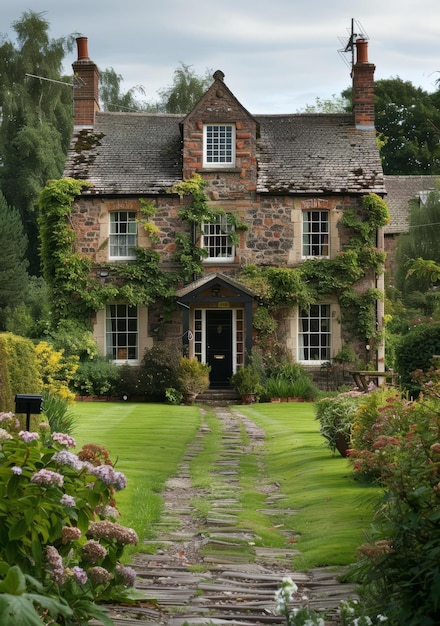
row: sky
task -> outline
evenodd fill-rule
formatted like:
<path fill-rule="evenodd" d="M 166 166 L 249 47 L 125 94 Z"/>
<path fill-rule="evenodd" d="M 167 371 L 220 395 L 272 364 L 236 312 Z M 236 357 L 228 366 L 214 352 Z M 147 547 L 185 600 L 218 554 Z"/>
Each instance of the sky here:
<path fill-rule="evenodd" d="M 147 94 L 137 98 L 151 102 L 158 101 L 158 91 L 172 84 L 174 70 L 182 63 L 190 66 L 199 75 L 219 69 L 225 74 L 225 82 L 244 107 L 254 114 L 294 113 L 316 103 L 316 99 L 330 99 L 351 85 L 350 70 L 351 55 L 342 52 L 350 35 L 352 18 L 355 22 L 355 32 L 364 34 L 369 42 L 369 61 L 376 65 L 375 80 L 399 77 L 431 93 L 437 90 L 436 79 L 440 78 L 440 0 L 281 0 L 73 0 L 2 0 L 0 31 L 2 36 L 14 41 L 16 36 L 12 26 L 28 10 L 41 13 L 50 25 L 49 36 L 54 39 L 74 34 L 87 37 L 89 56 L 101 69 L 112 68 L 123 77 L 122 91 L 141 85 Z M 65 73 L 71 72 L 71 64 L 76 58 L 76 50 L 66 56 Z"/>

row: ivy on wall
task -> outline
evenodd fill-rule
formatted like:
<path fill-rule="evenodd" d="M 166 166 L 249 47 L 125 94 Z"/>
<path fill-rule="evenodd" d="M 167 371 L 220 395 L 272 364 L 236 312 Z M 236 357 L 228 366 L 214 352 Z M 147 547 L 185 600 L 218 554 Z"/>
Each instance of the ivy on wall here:
<path fill-rule="evenodd" d="M 84 322 L 95 312 L 110 302 L 120 301 L 132 305 L 148 305 L 160 298 L 168 301 L 174 294 L 175 275 L 162 271 L 159 267 L 160 255 L 156 250 L 136 248 L 136 258 L 132 263 L 126 264 L 112 265 L 110 272 L 115 280 L 104 285 L 100 279 L 92 275 L 93 261 L 76 251 L 76 235 L 70 221 L 72 206 L 75 199 L 89 183 L 69 178 L 50 181 L 40 194 L 39 203 L 40 214 L 39 221 L 41 244 L 41 257 L 44 276 L 50 290 L 54 319 L 55 323 L 62 319 L 74 319 Z M 151 207 L 144 208 L 143 215 L 151 216 Z"/>
<path fill-rule="evenodd" d="M 350 339 L 368 340 L 372 343 L 379 340 L 381 331 L 376 327 L 376 302 L 384 297 L 382 292 L 374 288 L 367 289 L 362 293 L 355 289 L 356 284 L 369 272 L 374 276 L 382 273 L 386 254 L 377 248 L 377 230 L 389 222 L 388 208 L 382 198 L 375 194 L 367 194 L 362 200 L 360 211 L 346 209 L 342 218 L 342 224 L 350 230 L 350 237 L 339 253 L 331 259 L 319 258 L 306 260 L 299 266 L 295 268 L 263 267 L 249 266 L 237 277 L 257 292 L 261 300 L 274 316 L 282 308 L 297 306 L 301 309 L 307 309 L 312 304 L 323 300 L 335 294 L 339 301 L 344 329 Z"/>
<path fill-rule="evenodd" d="M 205 190 L 208 183 L 197 174 L 190 180 L 175 184 L 169 191 L 189 199 L 179 208 L 178 215 L 188 229 L 175 234 L 176 249 L 175 258 L 179 263 L 179 271 L 171 272 L 160 269 L 160 254 L 152 248 L 136 248 L 136 259 L 129 263 L 113 264 L 109 269 L 112 280 L 105 284 L 92 274 L 93 261 L 76 251 L 76 236 L 70 220 L 73 201 L 89 183 L 68 178 L 52 181 L 41 192 L 39 201 L 40 217 L 41 256 L 44 275 L 50 289 L 55 321 L 62 319 L 76 319 L 82 322 L 110 302 L 120 301 L 133 305 L 149 305 L 162 299 L 168 312 L 173 307 L 176 285 L 181 280 L 188 281 L 203 273 L 203 261 L 207 253 L 196 242 L 203 222 L 214 222 L 225 211 L 210 207 Z M 247 266 L 237 278 L 252 288 L 273 318 L 280 309 L 296 306 L 306 310 L 310 305 L 335 294 L 339 300 L 344 328 L 351 338 L 372 341 L 379 338 L 376 322 L 376 302 L 383 294 L 377 289 L 356 290 L 356 284 L 369 272 L 372 277 L 383 272 L 385 254 L 377 248 L 377 230 L 389 221 L 387 205 L 378 195 L 368 194 L 363 199 L 360 209 L 346 209 L 341 220 L 343 226 L 349 229 L 350 237 L 339 253 L 330 259 L 309 259 L 296 268 Z M 141 222 L 153 245 L 157 239 L 157 230 L 152 219 L 157 211 L 153 202 L 140 199 Z M 255 321 L 263 334 L 272 332 L 276 325 L 261 312 Z M 227 213 L 228 220 L 235 230 L 247 229 L 246 224 L 233 213 Z"/>

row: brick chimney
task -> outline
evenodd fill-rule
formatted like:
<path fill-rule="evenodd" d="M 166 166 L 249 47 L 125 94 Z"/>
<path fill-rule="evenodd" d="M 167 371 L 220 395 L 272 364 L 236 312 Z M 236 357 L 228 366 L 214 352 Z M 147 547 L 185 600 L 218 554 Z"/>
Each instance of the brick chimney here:
<path fill-rule="evenodd" d="M 364 39 L 356 39 L 356 62 L 353 67 L 352 74 L 352 101 L 356 128 L 367 130 L 374 128 L 374 77 L 375 65 L 368 62 L 368 42 Z"/>
<path fill-rule="evenodd" d="M 74 76 L 74 127 L 94 127 L 95 112 L 99 110 L 99 100 L 98 96 L 99 80 L 99 71 L 96 65 L 88 56 L 88 41 L 86 37 L 80 37 L 76 39 L 77 44 L 78 58 L 72 65 Z"/>

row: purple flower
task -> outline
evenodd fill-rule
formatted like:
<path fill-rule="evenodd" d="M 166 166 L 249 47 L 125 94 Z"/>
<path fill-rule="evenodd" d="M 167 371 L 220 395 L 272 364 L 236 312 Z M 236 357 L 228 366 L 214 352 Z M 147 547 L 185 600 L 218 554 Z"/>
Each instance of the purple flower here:
<path fill-rule="evenodd" d="M 100 560 L 104 559 L 108 555 L 107 549 L 103 546 L 96 540 L 88 540 L 84 545 L 82 549 L 82 556 L 85 561 L 91 563 L 96 563 Z"/>
<path fill-rule="evenodd" d="M 53 460 L 61 465 L 65 464 L 70 466 L 79 471 L 84 467 L 83 463 L 78 457 L 78 456 L 66 450 L 61 450 L 53 455 Z"/>
<path fill-rule="evenodd" d="M 88 579 L 87 574 L 84 569 L 78 566 L 74 566 L 71 571 L 75 580 L 79 585 L 83 585 L 87 583 Z"/>
<path fill-rule="evenodd" d="M 64 477 L 60 474 L 46 469 L 42 469 L 35 473 L 31 478 L 31 482 L 41 485 L 45 486 L 52 485 L 56 485 L 60 487 L 63 485 Z"/>
<path fill-rule="evenodd" d="M 65 572 L 60 554 L 54 546 L 46 546 L 46 559 L 48 566 L 48 570 L 53 581 L 58 584 L 63 584 L 65 580 Z"/>
<path fill-rule="evenodd" d="M 16 475 L 21 475 L 23 470 L 22 469 L 21 467 L 17 466 L 13 466 L 11 469 L 12 473 Z"/>
<path fill-rule="evenodd" d="M 74 438 L 69 435 L 65 433 L 52 433 L 52 439 L 57 442 L 64 446 L 69 447 L 75 448 L 76 446 L 76 442 Z"/>
<path fill-rule="evenodd" d="M 4 441 L 13 439 L 12 435 L 2 428 L 0 428 L 0 441 Z"/>
<path fill-rule="evenodd" d="M 28 444 L 34 440 L 38 440 L 40 438 L 38 433 L 34 432 L 26 431 L 24 431 L 23 430 L 19 432 L 19 435 L 24 442 Z"/>
<path fill-rule="evenodd" d="M 124 489 L 126 486 L 126 478 L 124 474 L 120 472 L 116 472 L 112 466 L 108 465 L 102 465 L 95 467 L 91 467 L 89 470 L 90 473 L 98 478 L 108 486 L 112 486 L 117 491 Z"/>
<path fill-rule="evenodd" d="M 63 506 L 70 507 L 75 507 L 76 505 L 76 503 L 75 498 L 67 494 L 64 494 L 61 499 L 60 501 Z"/>
<path fill-rule="evenodd" d="M 99 566 L 95 566 L 89 569 L 89 573 L 90 579 L 94 585 L 109 583 L 108 582 L 113 579 L 113 574 L 104 568 Z"/>
<path fill-rule="evenodd" d="M 120 564 L 116 564 L 116 572 L 121 583 L 126 587 L 133 587 L 135 583 L 136 579 L 136 573 L 134 569 L 128 566 L 124 566 Z"/>

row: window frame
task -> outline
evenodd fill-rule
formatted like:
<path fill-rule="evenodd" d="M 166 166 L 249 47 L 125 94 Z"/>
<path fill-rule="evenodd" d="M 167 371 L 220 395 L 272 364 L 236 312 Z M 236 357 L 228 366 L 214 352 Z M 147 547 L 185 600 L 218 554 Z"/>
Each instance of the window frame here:
<path fill-rule="evenodd" d="M 301 254 L 303 259 L 312 258 L 330 258 L 330 214 L 329 210 L 317 209 L 307 209 L 302 211 L 302 221 Z M 318 219 L 312 219 L 312 214 L 319 214 Z M 323 215 L 327 216 L 325 220 L 321 219 Z M 326 229 L 321 228 L 324 223 L 326 225 Z M 309 216 L 307 220 L 305 216 Z"/>
<path fill-rule="evenodd" d="M 109 212 L 109 230 L 108 253 L 109 260 L 132 260 L 136 258 L 134 250 L 138 245 L 138 226 L 137 211 L 121 210 Z M 112 250 L 124 248 L 127 254 L 112 254 Z M 122 216 L 123 214 L 127 214 L 127 220 L 115 219 L 116 216 Z M 125 241 L 123 245 L 116 239 L 115 243 L 111 242 L 113 238 L 120 238 L 120 240 Z M 135 232 L 129 232 L 130 228 L 129 224 L 134 224 Z M 124 224 L 127 232 L 118 232 L 122 227 Z M 128 241 L 129 237 L 134 237 L 134 243 L 132 244 Z M 114 226 L 116 232 L 112 232 Z M 131 219 L 128 218 L 131 214 Z"/>
<path fill-rule="evenodd" d="M 201 248 L 208 252 L 208 256 L 202 260 L 209 263 L 230 263 L 234 261 L 236 253 L 234 239 L 232 233 L 236 232 L 234 225 L 229 222 L 227 214 L 219 214 L 216 222 L 204 222 L 201 226 L 201 237 L 200 242 Z M 225 255 L 221 254 L 213 256 L 211 255 L 212 249 L 217 250 L 230 250 L 230 254 Z M 218 230 L 219 232 L 207 232 L 207 230 Z M 221 242 L 225 239 L 225 243 Z"/>
<path fill-rule="evenodd" d="M 217 123 L 213 124 L 204 124 L 203 129 L 203 168 L 235 168 L 236 162 L 236 128 L 235 124 L 225 123 Z M 212 157 L 208 157 L 210 141 L 209 130 L 215 128 L 220 129 L 222 128 L 231 129 L 231 133 L 230 140 L 226 148 L 226 152 L 230 151 L 230 159 L 223 161 L 218 158 L 214 160 L 214 154 Z M 216 141 L 212 140 L 213 149 L 217 155 L 221 150 L 221 142 L 218 136 Z"/>
<path fill-rule="evenodd" d="M 122 303 L 115 303 L 106 305 L 105 312 L 105 353 L 110 360 L 117 364 L 125 364 L 123 363 L 135 364 L 139 364 L 139 311 L 138 307 Z M 122 307 L 126 308 L 123 315 Z M 136 314 L 130 315 L 130 310 Z M 123 322 L 125 322 L 125 330 L 123 327 Z M 132 326 L 135 321 L 135 328 Z M 131 340 L 135 338 L 134 342 Z"/>
<path fill-rule="evenodd" d="M 331 360 L 332 332 L 332 306 L 328 303 L 311 304 L 308 312 L 303 309 L 298 309 L 298 325 L 297 342 L 298 362 L 304 364 L 313 364 L 317 365 L 322 364 Z M 307 328 L 303 322 L 308 321 Z M 321 341 L 325 337 L 327 341 Z M 303 339 L 307 338 L 306 343 Z M 324 315 L 324 306 L 326 310 Z M 316 314 L 311 314 L 316 311 Z M 323 326 L 326 323 L 327 327 Z"/>

